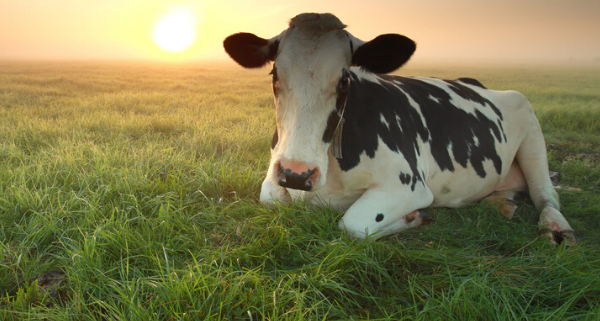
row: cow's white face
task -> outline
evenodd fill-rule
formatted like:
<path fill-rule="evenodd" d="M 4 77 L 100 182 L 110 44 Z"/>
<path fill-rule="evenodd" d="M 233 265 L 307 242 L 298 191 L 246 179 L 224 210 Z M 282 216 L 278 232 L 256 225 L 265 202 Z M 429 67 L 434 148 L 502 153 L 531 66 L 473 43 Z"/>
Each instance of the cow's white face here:
<path fill-rule="evenodd" d="M 276 111 L 277 131 L 278 139 L 272 151 L 273 180 L 282 186 L 306 190 L 317 189 L 325 184 L 328 160 L 328 151 L 333 132 L 339 123 L 341 111 L 336 110 L 337 101 L 346 97 L 338 85 L 342 80 L 347 85 L 349 80 L 347 71 L 351 63 L 351 49 L 348 34 L 342 30 L 334 30 L 316 37 L 307 34 L 301 30 L 294 28 L 281 35 L 278 54 L 273 65 L 273 87 Z"/>
<path fill-rule="evenodd" d="M 277 127 L 272 146 L 272 154 L 269 172 L 274 183 L 284 187 L 309 191 L 315 190 L 325 185 L 329 154 L 328 150 L 341 116 L 349 85 L 349 67 L 355 65 L 374 72 L 383 73 L 395 70 L 408 60 L 415 48 L 414 43 L 408 38 L 398 35 L 383 35 L 367 43 L 357 39 L 344 30 L 345 26 L 335 16 L 328 14 L 302 14 L 292 19 L 289 28 L 276 37 L 268 40 L 260 38 L 252 34 L 241 33 L 230 36 L 224 42 L 225 49 L 236 62 L 247 68 L 263 66 L 270 61 L 274 62 L 272 71 Z"/>

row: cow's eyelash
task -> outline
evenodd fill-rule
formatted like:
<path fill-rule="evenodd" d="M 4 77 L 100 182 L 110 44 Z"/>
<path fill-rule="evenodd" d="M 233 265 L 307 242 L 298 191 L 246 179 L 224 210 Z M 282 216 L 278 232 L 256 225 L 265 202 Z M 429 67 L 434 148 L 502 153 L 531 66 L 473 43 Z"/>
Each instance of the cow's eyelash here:
<path fill-rule="evenodd" d="M 275 68 L 274 66 L 273 68 L 269 73 L 269 75 L 272 75 L 273 79 L 274 80 L 278 79 L 277 70 L 276 66 Z"/>

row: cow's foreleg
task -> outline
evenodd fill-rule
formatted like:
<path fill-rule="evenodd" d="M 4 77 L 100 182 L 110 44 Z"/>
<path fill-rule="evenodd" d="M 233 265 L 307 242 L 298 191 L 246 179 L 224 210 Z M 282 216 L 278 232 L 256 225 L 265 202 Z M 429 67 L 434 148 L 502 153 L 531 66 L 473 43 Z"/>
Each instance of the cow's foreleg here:
<path fill-rule="evenodd" d="M 346 212 L 339 223 L 339 227 L 346 230 L 350 236 L 362 239 L 370 235 L 380 237 L 396 233 L 409 228 L 429 223 L 431 219 L 426 213 L 418 210 L 429 206 L 433 200 L 433 195 L 427 186 L 421 185 L 414 191 L 410 190 L 406 191 L 406 186 L 399 186 L 387 187 L 379 186 L 368 189 Z"/>
<path fill-rule="evenodd" d="M 273 183 L 269 178 L 271 176 L 267 176 L 267 178 L 263 181 L 261 189 L 260 198 L 260 202 L 269 206 L 274 204 L 275 202 L 280 201 L 286 202 L 291 200 L 291 197 L 286 188 L 280 186 Z"/>

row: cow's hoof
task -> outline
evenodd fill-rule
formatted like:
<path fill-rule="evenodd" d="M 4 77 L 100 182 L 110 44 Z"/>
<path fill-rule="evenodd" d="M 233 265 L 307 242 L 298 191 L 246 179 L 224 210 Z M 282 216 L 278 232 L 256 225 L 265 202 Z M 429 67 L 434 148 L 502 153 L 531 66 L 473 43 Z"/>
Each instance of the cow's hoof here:
<path fill-rule="evenodd" d="M 548 228 L 544 228 L 539 230 L 539 235 L 547 239 L 551 244 L 559 245 L 564 242 L 568 246 L 573 246 L 577 244 L 577 241 L 573 230 L 565 230 L 559 231 Z"/>
<path fill-rule="evenodd" d="M 497 207 L 500 212 L 504 217 L 508 219 L 512 219 L 518 207 L 516 203 L 514 201 L 506 199 L 508 200 L 505 201 L 497 204 Z"/>
<path fill-rule="evenodd" d="M 404 216 L 403 218 L 406 223 L 409 227 L 413 227 L 430 224 L 433 220 L 429 214 L 422 210 L 416 210 Z"/>
<path fill-rule="evenodd" d="M 420 214 L 418 214 L 422 222 L 421 221 L 421 225 L 427 225 L 433 222 L 434 221 L 432 217 L 424 211 L 420 210 L 417 212 Z"/>

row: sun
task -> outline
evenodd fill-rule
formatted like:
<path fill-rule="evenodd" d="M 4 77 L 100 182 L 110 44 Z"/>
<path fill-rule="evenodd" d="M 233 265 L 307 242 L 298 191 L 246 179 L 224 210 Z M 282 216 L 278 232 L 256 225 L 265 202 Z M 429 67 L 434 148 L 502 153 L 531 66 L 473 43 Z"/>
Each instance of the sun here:
<path fill-rule="evenodd" d="M 155 43 L 161 48 L 166 51 L 174 53 L 180 52 L 186 49 L 193 44 L 196 39 L 196 31 L 197 19 L 193 11 L 186 7 L 173 7 L 166 13 L 161 16 L 155 23 L 152 33 L 152 37 Z"/>

